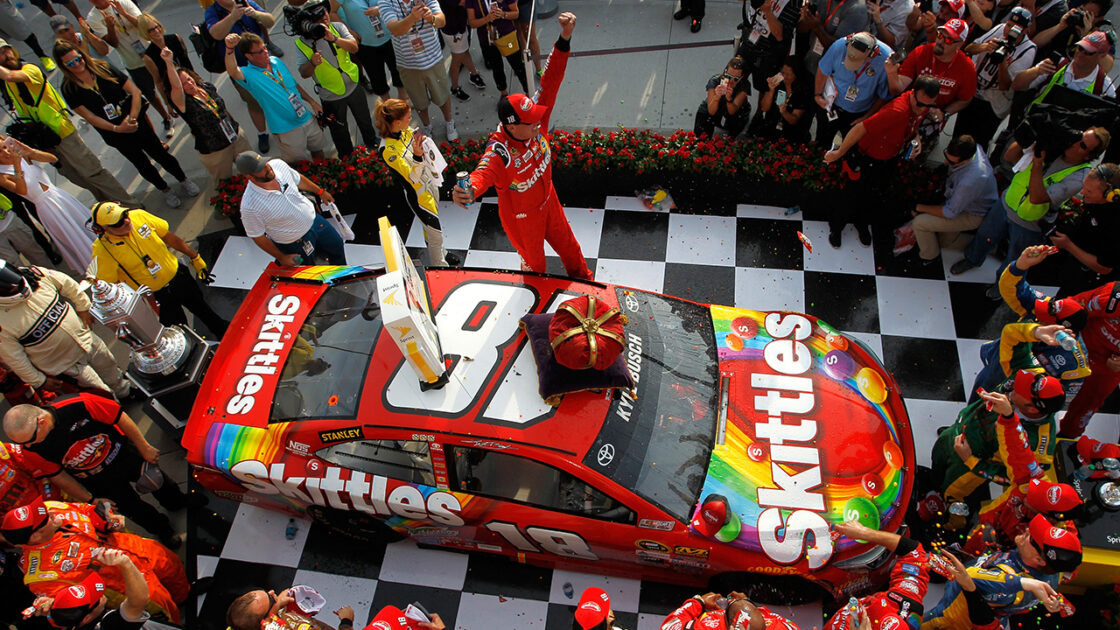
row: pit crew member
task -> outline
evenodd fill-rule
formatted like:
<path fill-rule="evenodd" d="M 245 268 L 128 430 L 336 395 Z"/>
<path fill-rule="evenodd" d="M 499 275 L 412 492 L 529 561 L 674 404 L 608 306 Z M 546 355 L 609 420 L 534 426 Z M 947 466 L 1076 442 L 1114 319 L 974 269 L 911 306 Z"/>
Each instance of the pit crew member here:
<path fill-rule="evenodd" d="M 509 239 L 521 257 L 523 270 L 542 272 L 546 270 L 544 242 L 548 242 L 558 253 L 569 276 L 590 281 L 592 276 L 558 199 L 551 177 L 551 151 L 547 135 L 541 133 L 541 128 L 547 129 L 559 87 L 563 79 L 570 50 L 570 38 L 576 24 L 576 15 L 564 11 L 558 18 L 561 33 L 550 56 L 536 98 L 531 98 L 524 94 L 515 94 L 500 99 L 498 110 L 501 124 L 493 134 L 478 167 L 470 174 L 469 189 L 453 188 L 453 200 L 464 207 L 492 186 L 497 190 L 500 221 Z"/>
<path fill-rule="evenodd" d="M 36 477 L 58 481 L 58 472 L 68 472 L 93 493 L 116 501 L 122 513 L 155 535 L 168 547 L 175 548 L 183 542 L 173 529 L 167 516 L 143 500 L 131 484 L 142 477 L 145 462 L 158 471 L 159 451 L 147 441 L 134 421 L 113 401 L 87 392 L 60 398 L 47 406 L 18 405 L 8 410 L 3 417 L 3 429 L 11 440 L 23 446 L 28 465 L 36 469 Z M 176 484 L 167 481 L 154 490 L 153 495 L 165 509 L 174 511 L 186 507 L 186 497 Z M 80 499 L 90 499 L 90 492 L 74 492 L 63 486 L 65 491 Z"/>
<path fill-rule="evenodd" d="M 288 588 L 278 593 L 273 590 L 252 590 L 240 596 L 231 603 L 227 610 L 226 617 L 228 630 L 260 630 L 267 627 L 300 628 L 315 630 L 335 630 L 332 627 L 308 615 L 303 614 L 294 604 L 296 600 L 294 588 Z M 349 605 L 334 611 L 340 620 L 337 630 L 351 630 L 355 616 L 353 610 Z M 386 607 L 374 617 L 369 627 L 378 630 L 384 630 L 384 626 L 372 624 L 380 619 L 387 609 L 394 607 Z M 398 627 L 394 622 L 390 622 L 393 628 Z M 444 630 L 441 623 L 439 628 L 434 630 Z M 410 628 L 405 624 L 404 629 Z"/>
<path fill-rule="evenodd" d="M 953 578 L 959 586 L 966 603 L 968 616 L 965 621 L 971 624 L 966 626 L 972 630 L 1002 630 L 1003 626 L 996 617 L 993 609 L 989 606 L 963 563 L 952 554 L 942 555 L 950 563 Z M 1051 612 L 1056 612 L 1059 607 L 1059 596 L 1050 584 L 1031 578 L 1023 577 L 1020 582 L 1024 591 L 1033 594 Z"/>
<path fill-rule="evenodd" d="M 659 630 L 799 630 L 798 626 L 763 606 L 759 606 L 749 601 L 743 593 L 732 591 L 724 598 L 713 592 L 694 596 L 667 617 Z M 726 608 L 721 607 L 720 599 L 727 599 Z"/>
<path fill-rule="evenodd" d="M 1082 550 L 1080 541 L 1075 533 L 1050 524 L 1040 513 L 1031 520 L 1028 530 L 1018 535 L 1015 540 L 1016 548 L 981 557 L 968 567 L 967 571 L 985 601 L 993 610 L 996 617 L 1002 622 L 1011 616 L 1031 609 L 1041 601 L 1049 608 L 1056 603 L 1049 597 L 1042 601 L 1037 594 L 1026 590 L 1022 578 L 1034 578 L 1047 584 L 1053 589 L 1058 584 L 1061 573 L 1074 571 L 1081 564 Z M 927 612 L 922 625 L 923 630 L 970 630 L 974 627 L 969 619 L 967 601 L 958 582 L 947 583 L 943 597 L 934 608 Z"/>
<path fill-rule="evenodd" d="M 898 534 L 871 529 L 854 520 L 835 525 L 836 531 L 850 539 L 865 540 L 872 544 L 883 546 L 898 558 L 892 568 L 887 590 L 866 596 L 859 600 L 859 607 L 867 616 L 872 628 L 905 628 L 917 626 L 923 610 L 922 601 L 928 589 L 929 580 L 928 555 L 921 543 Z M 851 620 L 852 611 L 845 607 L 835 613 L 825 626 L 825 630 L 846 630 L 861 625 Z"/>
<path fill-rule="evenodd" d="M 80 583 L 92 572 L 96 572 L 108 589 L 119 593 L 127 591 L 127 580 L 121 571 L 101 564 L 97 559 L 97 550 L 105 548 L 115 549 L 126 555 L 143 574 L 150 597 L 151 612 L 165 615 L 175 623 L 180 623 L 178 604 L 186 599 L 189 587 L 183 565 L 177 555 L 156 541 L 121 531 L 126 521 L 102 500 L 97 505 L 86 503 L 47 502 L 37 499 L 29 504 L 9 511 L 0 523 L 4 538 L 21 548 L 20 567 L 24 574 L 24 583 L 34 594 L 50 597 L 69 586 Z"/>
<path fill-rule="evenodd" d="M 151 616 L 145 611 L 149 598 L 147 586 L 139 570 L 129 558 L 118 550 L 106 549 L 98 552 L 97 561 L 107 567 L 118 567 L 125 581 L 124 598 L 118 609 L 107 610 L 106 586 L 97 573 L 91 573 L 82 583 L 71 586 L 58 593 L 54 598 L 44 597 L 38 598 L 33 605 L 37 615 L 47 615 L 53 625 L 60 628 L 82 630 L 140 630 Z"/>

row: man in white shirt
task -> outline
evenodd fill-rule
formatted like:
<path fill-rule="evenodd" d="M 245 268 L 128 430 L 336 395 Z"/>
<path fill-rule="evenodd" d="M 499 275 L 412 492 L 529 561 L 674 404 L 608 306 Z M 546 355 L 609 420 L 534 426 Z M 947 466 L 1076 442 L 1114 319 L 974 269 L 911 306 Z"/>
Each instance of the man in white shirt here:
<path fill-rule="evenodd" d="M 290 266 L 312 264 L 315 258 L 320 258 L 330 265 L 346 265 L 343 240 L 336 230 L 318 213 L 312 203 L 301 191 L 312 192 L 325 203 L 333 203 L 334 199 L 330 193 L 290 167 L 281 159 L 268 160 L 255 152 L 247 151 L 238 155 L 235 162 L 239 172 L 249 177 L 240 206 L 242 221 L 247 235 L 263 250 L 273 256 L 279 265 Z"/>

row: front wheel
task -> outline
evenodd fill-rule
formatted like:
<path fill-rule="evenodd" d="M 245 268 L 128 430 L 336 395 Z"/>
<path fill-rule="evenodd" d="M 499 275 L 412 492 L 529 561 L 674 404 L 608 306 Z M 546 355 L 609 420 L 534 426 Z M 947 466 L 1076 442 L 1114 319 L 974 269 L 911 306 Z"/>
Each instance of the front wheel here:
<path fill-rule="evenodd" d="M 361 512 L 337 510 L 327 508 L 320 506 L 312 506 L 307 509 L 307 513 L 314 521 L 325 525 L 333 531 L 348 537 L 364 541 L 390 543 L 402 540 L 406 537 L 390 527 L 382 520 Z"/>
<path fill-rule="evenodd" d="M 709 585 L 712 591 L 725 595 L 732 591 L 742 592 L 753 602 L 771 605 L 782 605 L 791 606 L 830 600 L 832 596 L 817 583 L 799 576 L 783 575 L 776 576 L 757 573 L 721 573 L 711 578 Z"/>

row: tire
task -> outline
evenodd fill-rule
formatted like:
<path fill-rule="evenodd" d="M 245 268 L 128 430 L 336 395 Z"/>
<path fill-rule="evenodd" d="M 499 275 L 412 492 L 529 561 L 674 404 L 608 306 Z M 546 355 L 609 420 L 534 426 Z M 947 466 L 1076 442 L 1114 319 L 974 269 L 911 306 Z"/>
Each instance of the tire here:
<path fill-rule="evenodd" d="M 312 506 L 307 509 L 307 513 L 315 522 L 323 524 L 335 532 L 354 539 L 372 542 L 392 543 L 402 540 L 407 537 L 386 525 L 384 521 L 361 512 L 336 510 L 319 506 Z"/>
<path fill-rule="evenodd" d="M 782 605 L 793 606 L 814 602 L 829 601 L 833 598 L 830 593 L 820 585 L 803 577 L 787 575 L 776 576 L 757 573 L 723 573 L 710 578 L 709 585 L 713 592 L 724 594 L 734 591 L 743 592 L 751 601 L 769 605 Z"/>

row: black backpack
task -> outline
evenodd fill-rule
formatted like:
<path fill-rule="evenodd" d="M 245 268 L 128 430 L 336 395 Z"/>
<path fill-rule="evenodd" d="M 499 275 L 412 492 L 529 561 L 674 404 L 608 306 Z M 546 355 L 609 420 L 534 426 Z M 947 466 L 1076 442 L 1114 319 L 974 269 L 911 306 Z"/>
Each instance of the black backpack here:
<path fill-rule="evenodd" d="M 210 72 L 219 74 L 225 72 L 225 65 L 224 58 L 225 54 L 224 43 L 211 37 L 205 23 L 193 25 L 189 38 L 205 69 Z"/>

